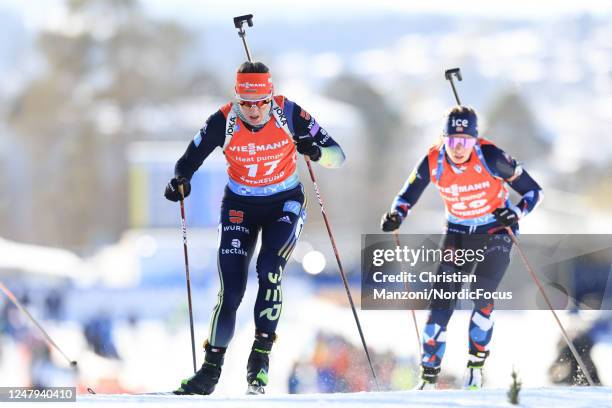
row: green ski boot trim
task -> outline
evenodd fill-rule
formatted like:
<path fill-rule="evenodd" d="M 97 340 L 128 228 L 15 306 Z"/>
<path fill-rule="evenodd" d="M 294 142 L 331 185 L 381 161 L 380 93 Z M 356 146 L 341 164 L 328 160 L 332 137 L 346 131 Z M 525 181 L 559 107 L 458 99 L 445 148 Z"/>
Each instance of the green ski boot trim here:
<path fill-rule="evenodd" d="M 268 379 L 268 374 L 264 369 L 260 369 L 260 370 L 257 375 L 256 378 L 260 383 L 262 385 L 267 385 L 269 378 Z"/>

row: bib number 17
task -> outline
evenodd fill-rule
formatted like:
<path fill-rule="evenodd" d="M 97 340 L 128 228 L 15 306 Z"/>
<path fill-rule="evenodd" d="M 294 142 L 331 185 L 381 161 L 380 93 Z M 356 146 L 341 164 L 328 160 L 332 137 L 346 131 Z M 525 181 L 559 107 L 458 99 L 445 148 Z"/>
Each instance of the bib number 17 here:
<path fill-rule="evenodd" d="M 264 168 L 268 168 L 263 175 L 266 176 L 271 175 L 274 171 L 278 165 L 280 161 L 280 159 L 272 161 L 263 163 Z M 251 164 L 249 165 L 245 165 L 245 166 L 248 170 L 248 177 L 252 178 L 256 178 L 259 165 L 260 164 Z"/>

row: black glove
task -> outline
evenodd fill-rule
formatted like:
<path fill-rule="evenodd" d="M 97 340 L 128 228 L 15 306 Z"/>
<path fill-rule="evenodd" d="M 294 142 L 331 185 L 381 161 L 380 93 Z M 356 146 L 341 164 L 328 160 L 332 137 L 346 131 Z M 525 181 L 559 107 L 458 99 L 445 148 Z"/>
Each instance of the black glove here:
<path fill-rule="evenodd" d="M 175 177 L 170 180 L 165 189 L 164 196 L 169 200 L 175 202 L 179 201 L 182 197 L 178 189 L 179 184 L 183 186 L 184 197 L 188 197 L 190 193 L 191 189 L 190 181 L 184 177 Z"/>
<path fill-rule="evenodd" d="M 299 140 L 296 144 L 297 151 L 301 154 L 308 156 L 311 160 L 316 162 L 320 159 L 321 155 L 321 150 L 312 137 L 306 137 L 306 138 Z"/>
<path fill-rule="evenodd" d="M 381 227 L 384 232 L 389 232 L 397 230 L 400 226 L 402 222 L 402 216 L 396 211 L 388 212 L 384 214 L 381 220 Z"/>
<path fill-rule="evenodd" d="M 517 223 L 519 219 L 518 214 L 510 208 L 498 208 L 493 211 L 493 214 L 498 222 L 507 227 L 511 226 Z"/>

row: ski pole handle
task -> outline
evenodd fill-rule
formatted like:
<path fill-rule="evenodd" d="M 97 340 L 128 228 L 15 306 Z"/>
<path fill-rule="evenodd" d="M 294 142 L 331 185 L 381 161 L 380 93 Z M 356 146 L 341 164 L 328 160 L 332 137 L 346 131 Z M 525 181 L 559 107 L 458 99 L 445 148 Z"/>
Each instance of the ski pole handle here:
<path fill-rule="evenodd" d="M 236 28 L 242 31 L 242 27 L 245 22 L 247 23 L 249 27 L 253 27 L 253 14 L 248 14 L 246 15 L 238 16 L 233 18 L 234 23 L 235 27 Z"/>
<path fill-rule="evenodd" d="M 453 75 L 454 76 L 456 77 L 458 81 L 462 81 L 462 77 L 461 72 L 459 67 L 455 68 L 449 69 L 445 71 L 445 78 L 450 82 L 452 89 L 454 95 L 458 105 L 461 105 L 461 103 L 457 92 L 455 86 L 453 79 Z"/>
<path fill-rule="evenodd" d="M 252 22 L 253 15 L 251 14 L 246 15 L 234 17 L 234 25 L 238 30 L 238 34 L 242 41 L 248 61 L 252 62 L 251 56 L 246 39 L 246 33 L 243 27 L 244 22 L 246 22 L 250 28 L 253 26 L 253 20 Z"/>
<path fill-rule="evenodd" d="M 459 67 L 455 68 L 449 69 L 445 71 L 445 78 L 448 80 L 452 80 L 453 75 L 455 75 L 459 81 L 462 81 L 462 77 L 461 72 Z"/>

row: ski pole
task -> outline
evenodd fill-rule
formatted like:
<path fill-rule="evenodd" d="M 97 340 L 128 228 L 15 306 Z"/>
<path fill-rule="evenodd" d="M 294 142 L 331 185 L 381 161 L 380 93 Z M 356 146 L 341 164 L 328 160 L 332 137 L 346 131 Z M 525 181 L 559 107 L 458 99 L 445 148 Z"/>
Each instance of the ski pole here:
<path fill-rule="evenodd" d="M 0 288 L 11 302 L 27 317 L 40 332 L 43 336 L 44 340 L 50 348 L 55 348 L 64 358 L 68 362 L 70 366 L 76 368 L 77 364 L 77 360 L 71 360 L 62 350 L 51 338 L 48 334 L 43 328 L 34 318 L 27 310 L 10 290 L 0 281 Z"/>
<path fill-rule="evenodd" d="M 417 343 L 417 348 L 419 355 L 421 352 L 421 339 L 418 327 L 416 316 L 414 309 L 411 309 L 411 312 L 414 325 Z M 397 230 L 394 230 L 393 233 L 398 248 L 402 246 L 399 239 L 399 235 Z M 409 288 L 409 286 L 407 282 L 405 287 Z"/>
<path fill-rule="evenodd" d="M 184 189 L 182 184 L 178 184 L 178 189 L 181 197 L 180 201 L 181 223 L 183 240 L 184 258 L 186 277 L 186 281 L 188 301 L 188 306 L 190 329 L 192 352 L 193 365 L 194 373 L 197 373 L 196 362 L 195 342 L 194 335 L 194 329 L 193 316 L 192 303 L 190 279 L 188 256 L 187 239 L 186 218 L 184 204 Z"/>
<path fill-rule="evenodd" d="M 324 205 L 321 196 L 309 158 L 305 156 L 304 157 L 321 210 L 324 221 L 338 265 L 340 274 L 346 291 L 349 302 L 359 334 L 366 356 L 377 390 L 380 391 L 380 387 L 378 381 L 369 352 L 363 332 L 348 284 L 333 235 L 329 221 L 324 209 Z M 248 61 L 252 63 L 246 40 L 246 34 L 243 28 L 244 21 L 248 23 L 249 28 L 253 26 L 252 18 L 252 14 L 240 16 L 234 18 L 234 24 L 238 31 L 238 35 L 242 40 Z"/>
<path fill-rule="evenodd" d="M 244 15 L 235 17 L 233 19 L 235 27 L 238 29 L 238 35 L 242 40 L 244 48 L 246 53 L 247 59 L 250 63 L 252 61 L 246 40 L 246 32 L 243 27 L 244 22 L 246 22 L 250 28 L 253 26 L 253 14 Z"/>
<path fill-rule="evenodd" d="M 346 276 L 343 269 L 340 257 L 327 215 L 325 211 L 323 202 L 310 161 L 305 155 L 304 157 L 308 169 L 320 207 L 321 211 L 336 259 L 341 277 L 349 302 L 360 337 L 372 375 L 378 391 L 380 391 L 379 385 L 366 342 L 361 326 L 360 322 L 352 297 Z"/>
<path fill-rule="evenodd" d="M 459 67 L 455 68 L 449 69 L 445 71 L 445 78 L 450 81 L 451 87 L 458 105 L 461 105 L 461 103 L 457 92 L 455 86 L 453 79 L 453 75 L 456 76 L 456 77 L 458 81 L 462 81 L 462 77 L 461 72 Z"/>
<path fill-rule="evenodd" d="M 518 240 L 510 227 L 505 227 L 519 253 L 520 256 L 525 266 L 538 288 L 541 294 L 545 300 L 559 327 L 563 337 L 585 377 L 590 386 L 596 386 L 582 359 L 576 349 L 573 343 L 569 337 L 563 325 L 557 315 L 539 279 L 535 273 L 521 247 L 519 244 Z"/>

